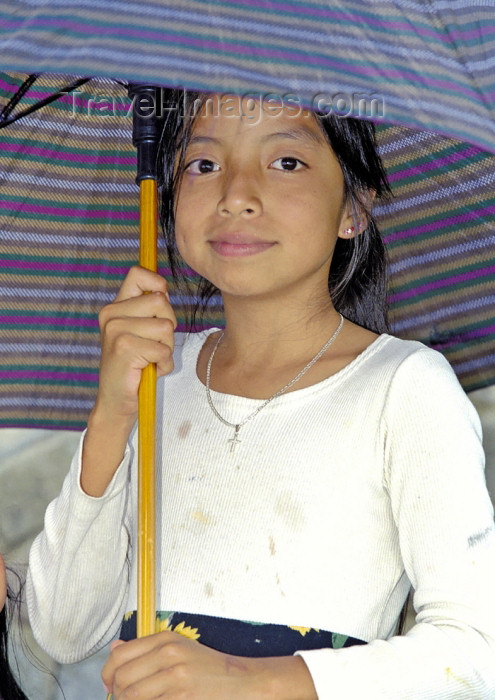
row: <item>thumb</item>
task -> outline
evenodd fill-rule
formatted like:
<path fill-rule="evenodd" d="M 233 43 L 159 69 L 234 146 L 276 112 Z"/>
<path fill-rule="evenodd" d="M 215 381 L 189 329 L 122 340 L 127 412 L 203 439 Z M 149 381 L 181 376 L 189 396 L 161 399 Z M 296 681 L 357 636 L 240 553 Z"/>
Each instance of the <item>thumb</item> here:
<path fill-rule="evenodd" d="M 114 640 L 110 645 L 110 651 L 112 651 L 119 646 L 126 643 L 124 640 L 118 639 L 119 640 Z"/>

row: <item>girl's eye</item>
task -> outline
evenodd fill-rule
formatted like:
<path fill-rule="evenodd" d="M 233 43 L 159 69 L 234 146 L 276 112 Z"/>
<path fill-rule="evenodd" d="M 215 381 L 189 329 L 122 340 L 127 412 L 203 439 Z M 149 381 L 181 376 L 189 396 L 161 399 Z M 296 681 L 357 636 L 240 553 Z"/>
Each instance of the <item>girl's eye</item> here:
<path fill-rule="evenodd" d="M 289 171 L 293 171 L 301 169 L 301 167 L 305 167 L 305 163 L 298 159 L 294 157 L 282 157 L 277 159 L 270 164 L 270 167 L 279 170 Z"/>
<path fill-rule="evenodd" d="M 197 159 L 192 161 L 186 166 L 185 170 L 190 173 L 197 174 L 207 174 L 213 172 L 219 171 L 219 165 L 210 160 L 206 159 Z"/>

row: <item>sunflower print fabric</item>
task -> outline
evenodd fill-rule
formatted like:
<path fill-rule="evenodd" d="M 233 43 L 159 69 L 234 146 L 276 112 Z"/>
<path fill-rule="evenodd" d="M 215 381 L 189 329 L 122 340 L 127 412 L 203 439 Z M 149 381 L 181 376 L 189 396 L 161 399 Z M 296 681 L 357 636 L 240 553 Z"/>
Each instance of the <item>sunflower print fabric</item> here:
<path fill-rule="evenodd" d="M 172 631 L 199 642 L 218 651 L 239 656 L 254 657 L 279 656 L 291 655 L 298 651 L 321 648 L 331 648 L 336 649 L 367 643 L 350 636 L 307 627 L 278 625 L 236 620 L 189 613 L 159 611 L 156 615 L 156 631 Z M 125 614 L 121 630 L 120 639 L 127 641 L 136 637 L 136 610 Z"/>

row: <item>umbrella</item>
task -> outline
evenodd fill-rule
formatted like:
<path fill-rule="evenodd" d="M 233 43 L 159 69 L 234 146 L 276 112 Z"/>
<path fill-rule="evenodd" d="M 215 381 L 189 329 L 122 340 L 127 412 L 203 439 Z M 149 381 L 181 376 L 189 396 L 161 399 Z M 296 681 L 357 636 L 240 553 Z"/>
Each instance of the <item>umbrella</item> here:
<path fill-rule="evenodd" d="M 113 80 L 98 78 L 0 131 L 1 202 L 0 273 L 0 425 L 82 429 L 92 405 L 97 385 L 98 347 L 97 309 L 111 300 L 128 267 L 137 262 L 137 188 L 133 182 L 137 158 L 131 142 L 130 100 L 124 87 Z M 396 197 L 389 203 L 375 208 L 390 256 L 391 279 L 390 290 L 392 332 L 403 337 L 418 339 L 446 353 L 467 391 L 489 385 L 495 380 L 494 229 L 494 156 L 474 145 L 433 134 L 377 121 L 380 148 Z M 73 76 L 42 75 L 30 86 L 13 114 L 73 83 Z M 23 83 L 25 75 L 2 74 L 0 78 L 0 100 L 5 105 Z M 220 306 L 214 298 L 208 323 L 221 324 Z M 179 311 L 180 326 L 184 328 L 183 300 L 177 291 L 172 298 Z M 170 279 L 165 253 L 161 253 L 161 271 Z"/>
<path fill-rule="evenodd" d="M 493 150 L 495 133 L 494 114 L 494 89 L 493 6 L 489 2 L 426 0 L 236 0 L 226 3 L 222 0 L 151 0 L 145 5 L 127 0 L 74 0 L 70 3 L 58 0 L 3 0 L 0 16 L 0 49 L 4 70 L 46 71 L 86 76 L 124 77 L 131 81 L 216 91 L 294 92 L 311 104 L 318 95 L 338 99 L 337 95 L 375 95 L 385 103 L 387 121 L 445 134 Z"/>

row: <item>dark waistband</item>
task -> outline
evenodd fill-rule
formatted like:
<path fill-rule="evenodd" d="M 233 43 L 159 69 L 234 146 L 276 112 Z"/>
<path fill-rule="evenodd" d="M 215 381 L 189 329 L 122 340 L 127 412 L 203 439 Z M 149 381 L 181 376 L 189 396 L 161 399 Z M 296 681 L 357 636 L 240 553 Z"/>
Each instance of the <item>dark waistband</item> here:
<path fill-rule="evenodd" d="M 209 647 L 222 652 L 239 656 L 253 657 L 282 656 L 291 655 L 297 651 L 324 648 L 338 649 L 355 645 L 362 645 L 367 643 L 348 635 L 311 628 L 252 622 L 190 613 L 158 611 L 156 615 L 156 631 L 169 630 L 198 641 Z M 126 641 L 136 638 L 136 610 L 124 615 L 120 638 Z"/>

